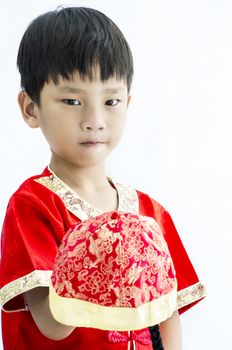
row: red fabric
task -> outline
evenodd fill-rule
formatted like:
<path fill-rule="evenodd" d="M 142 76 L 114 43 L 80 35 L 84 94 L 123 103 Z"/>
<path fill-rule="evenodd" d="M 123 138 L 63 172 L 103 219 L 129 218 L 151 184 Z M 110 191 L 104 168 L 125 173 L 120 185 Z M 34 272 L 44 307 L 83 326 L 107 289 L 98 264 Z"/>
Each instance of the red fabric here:
<path fill-rule="evenodd" d="M 65 232 L 80 220 L 68 211 L 62 201 L 57 195 L 33 180 L 37 178 L 50 175 L 49 169 L 45 169 L 43 174 L 28 179 L 16 192 L 10 199 L 2 231 L 0 277 L 0 288 L 17 279 L 37 270 L 52 270 L 57 249 Z M 7 313 L 3 311 L 2 316 L 3 340 L 4 350 L 22 350 L 31 349 L 36 350 L 63 349 L 67 350 L 84 349 L 106 350 L 111 349 L 127 349 L 127 343 L 109 343 L 107 339 L 108 332 L 84 328 L 77 328 L 67 339 L 60 341 L 53 341 L 48 339 L 41 334 L 28 311 L 13 312 Z M 197 282 L 198 280 L 169 215 L 159 204 L 146 195 L 138 192 L 140 207 L 140 214 L 154 217 L 162 228 L 174 262 L 178 280 L 179 288 L 184 288 Z M 24 307 L 23 299 L 21 295 L 6 304 L 4 308 L 10 310 L 16 310 Z M 151 345 L 145 345 L 137 342 L 137 350 L 144 350 L 152 349 Z"/>
<path fill-rule="evenodd" d="M 176 272 L 176 276 L 178 283 L 178 291 L 186 288 L 198 282 L 199 280 L 197 275 L 189 258 L 180 238 L 170 215 L 159 203 L 152 199 L 148 195 L 138 192 L 140 208 L 140 214 L 154 217 L 161 229 L 164 235 L 166 241 L 168 245 L 169 249 L 174 265 Z M 187 310 L 199 301 L 198 300 L 179 309 L 179 313 L 181 314 Z"/>
<path fill-rule="evenodd" d="M 28 274 L 35 270 L 52 270 L 57 248 L 64 234 L 72 224 L 79 222 L 80 220 L 67 211 L 63 203 L 57 195 L 33 180 L 41 175 L 27 180 L 16 192 L 12 197 L 9 202 L 2 230 L 2 234 L 1 241 L 2 249 L 0 271 L 0 286 L 1 288 L 8 283 Z M 24 305 L 22 297 L 18 297 L 17 300 L 12 300 L 5 308 L 10 310 L 21 309 Z M 46 168 L 43 175 L 50 175 L 49 171 Z"/>
<path fill-rule="evenodd" d="M 167 294 L 176 288 L 175 272 L 171 257 L 161 230 L 155 221 L 151 222 L 146 217 L 133 214 L 114 211 L 105 213 L 81 222 L 70 229 L 64 237 L 58 251 L 51 279 L 54 289 L 59 296 L 87 301 L 104 306 L 116 307 L 137 308 Z"/>

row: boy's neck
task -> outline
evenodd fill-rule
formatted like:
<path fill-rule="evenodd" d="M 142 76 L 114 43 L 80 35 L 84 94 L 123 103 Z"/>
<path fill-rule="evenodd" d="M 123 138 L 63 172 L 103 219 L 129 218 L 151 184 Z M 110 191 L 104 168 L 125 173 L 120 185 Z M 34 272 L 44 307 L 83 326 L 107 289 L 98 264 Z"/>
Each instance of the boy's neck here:
<path fill-rule="evenodd" d="M 50 169 L 65 183 L 75 192 L 90 204 L 102 212 L 105 211 L 117 210 L 119 201 L 118 194 L 116 190 L 109 181 L 106 176 L 105 171 L 105 167 L 104 163 L 89 167 L 83 168 L 77 168 L 77 167 L 65 164 L 57 163 L 51 160 L 50 165 Z"/>

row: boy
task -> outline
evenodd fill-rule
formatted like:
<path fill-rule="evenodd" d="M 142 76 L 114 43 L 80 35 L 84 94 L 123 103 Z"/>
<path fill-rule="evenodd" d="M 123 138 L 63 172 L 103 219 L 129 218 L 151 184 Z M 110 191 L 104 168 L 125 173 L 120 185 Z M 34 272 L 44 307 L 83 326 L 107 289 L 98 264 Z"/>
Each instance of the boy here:
<path fill-rule="evenodd" d="M 204 288 L 200 283 L 182 245 L 169 214 L 155 201 L 148 196 L 125 186 L 115 184 L 106 177 L 104 163 L 106 158 L 117 144 L 123 131 L 128 106 L 130 102 L 130 89 L 133 72 L 133 65 L 131 51 L 123 35 L 115 24 L 103 14 L 95 10 L 86 8 L 66 8 L 47 13 L 36 18 L 27 29 L 20 44 L 17 61 L 21 77 L 22 90 L 19 94 L 18 101 L 25 122 L 32 128 L 40 127 L 51 149 L 51 162 L 41 175 L 34 176 L 24 182 L 10 200 L 7 210 L 2 233 L 2 252 L 0 276 L 3 336 L 4 349 L 92 349 L 93 347 L 101 349 L 152 349 L 151 340 L 149 336 L 145 342 L 123 338 L 114 342 L 109 336 L 109 332 L 96 329 L 67 326 L 55 321 L 49 307 L 48 296 L 48 288 L 57 250 L 65 233 L 72 225 L 105 212 L 117 210 L 123 212 L 135 213 L 154 218 L 160 226 L 169 248 L 175 268 L 178 282 L 178 302 L 179 312 L 183 312 L 204 296 Z M 179 314 L 176 310 L 171 317 L 160 324 L 160 332 L 165 350 L 181 350 L 181 335 Z"/>

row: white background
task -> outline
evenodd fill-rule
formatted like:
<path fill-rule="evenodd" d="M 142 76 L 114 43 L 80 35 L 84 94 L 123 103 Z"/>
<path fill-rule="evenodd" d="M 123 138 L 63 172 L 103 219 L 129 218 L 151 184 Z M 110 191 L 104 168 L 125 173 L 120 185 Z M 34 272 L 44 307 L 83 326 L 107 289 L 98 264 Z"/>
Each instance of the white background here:
<path fill-rule="evenodd" d="M 135 75 L 132 90 L 132 101 L 128 115 L 128 121 L 122 142 L 108 161 L 109 175 L 114 177 L 117 181 L 132 185 L 141 190 L 149 193 L 164 205 L 170 212 L 200 278 L 207 288 L 209 297 L 182 316 L 184 339 L 184 350 L 207 349 L 213 350 L 232 348 L 231 341 L 231 254 L 232 165 L 232 27 L 232 2 L 224 0 L 150 0 L 146 1 L 124 0 L 110 1 L 106 0 L 82 1 L 73 1 L 70 5 L 91 6 L 104 12 L 116 22 L 125 34 L 133 51 L 135 64 Z M 0 191 L 0 224 L 2 223 L 8 199 L 22 181 L 33 174 L 40 173 L 49 161 L 49 150 L 39 131 L 27 128 L 20 117 L 16 99 L 19 88 L 19 77 L 15 65 L 17 51 L 20 39 L 29 22 L 40 13 L 54 9 L 61 2 L 53 0 L 37 0 L 1 1 L 0 16 L 0 102 L 1 106 L 0 147 L 1 172 Z"/>

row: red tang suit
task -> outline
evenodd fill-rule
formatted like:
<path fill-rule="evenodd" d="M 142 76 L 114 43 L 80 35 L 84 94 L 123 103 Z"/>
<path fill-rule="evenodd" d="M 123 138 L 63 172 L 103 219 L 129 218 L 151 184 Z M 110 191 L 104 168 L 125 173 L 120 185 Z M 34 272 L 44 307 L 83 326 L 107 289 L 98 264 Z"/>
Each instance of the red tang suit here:
<path fill-rule="evenodd" d="M 205 296 L 205 288 L 199 281 L 168 212 L 157 202 L 145 194 L 127 186 L 111 183 L 117 189 L 119 205 L 116 212 L 102 213 L 84 200 L 55 175 L 50 169 L 46 168 L 41 175 L 31 177 L 22 184 L 9 201 L 2 231 L 2 237 L 0 275 L 0 297 L 2 308 L 2 327 L 4 350 L 24 350 L 28 349 L 39 350 L 79 350 L 84 349 L 107 350 L 111 349 L 120 350 L 128 349 L 151 350 L 152 346 L 148 326 L 162 322 L 171 315 L 174 310 L 178 309 L 180 314 L 188 309 Z M 59 322 L 78 326 L 67 338 L 57 341 L 45 337 L 38 329 L 25 303 L 23 293 L 37 287 L 50 287 L 51 309 L 54 316 Z M 64 279 L 62 274 L 67 266 L 76 267 Z M 92 230 L 96 221 L 101 222 L 101 230 Z M 161 269 L 158 271 L 154 264 L 158 256 Z M 133 221 L 139 230 L 128 228 Z M 112 246 L 117 253 L 121 248 L 121 254 L 112 254 Z M 85 318 L 90 308 L 93 316 Z M 122 234 L 118 228 L 123 223 L 124 230 Z M 110 265 L 114 266 L 113 273 L 109 273 Z M 82 237 L 79 232 L 83 232 L 85 239 L 84 246 Z M 113 223 L 116 218 L 118 230 Z M 138 234 L 133 241 L 134 231 Z M 89 273 L 90 280 L 84 277 Z M 81 261 L 82 271 L 78 267 Z M 78 278 L 72 278 L 78 272 Z M 106 282 L 101 284 L 99 278 Z M 83 269 L 87 267 L 88 273 Z"/>

